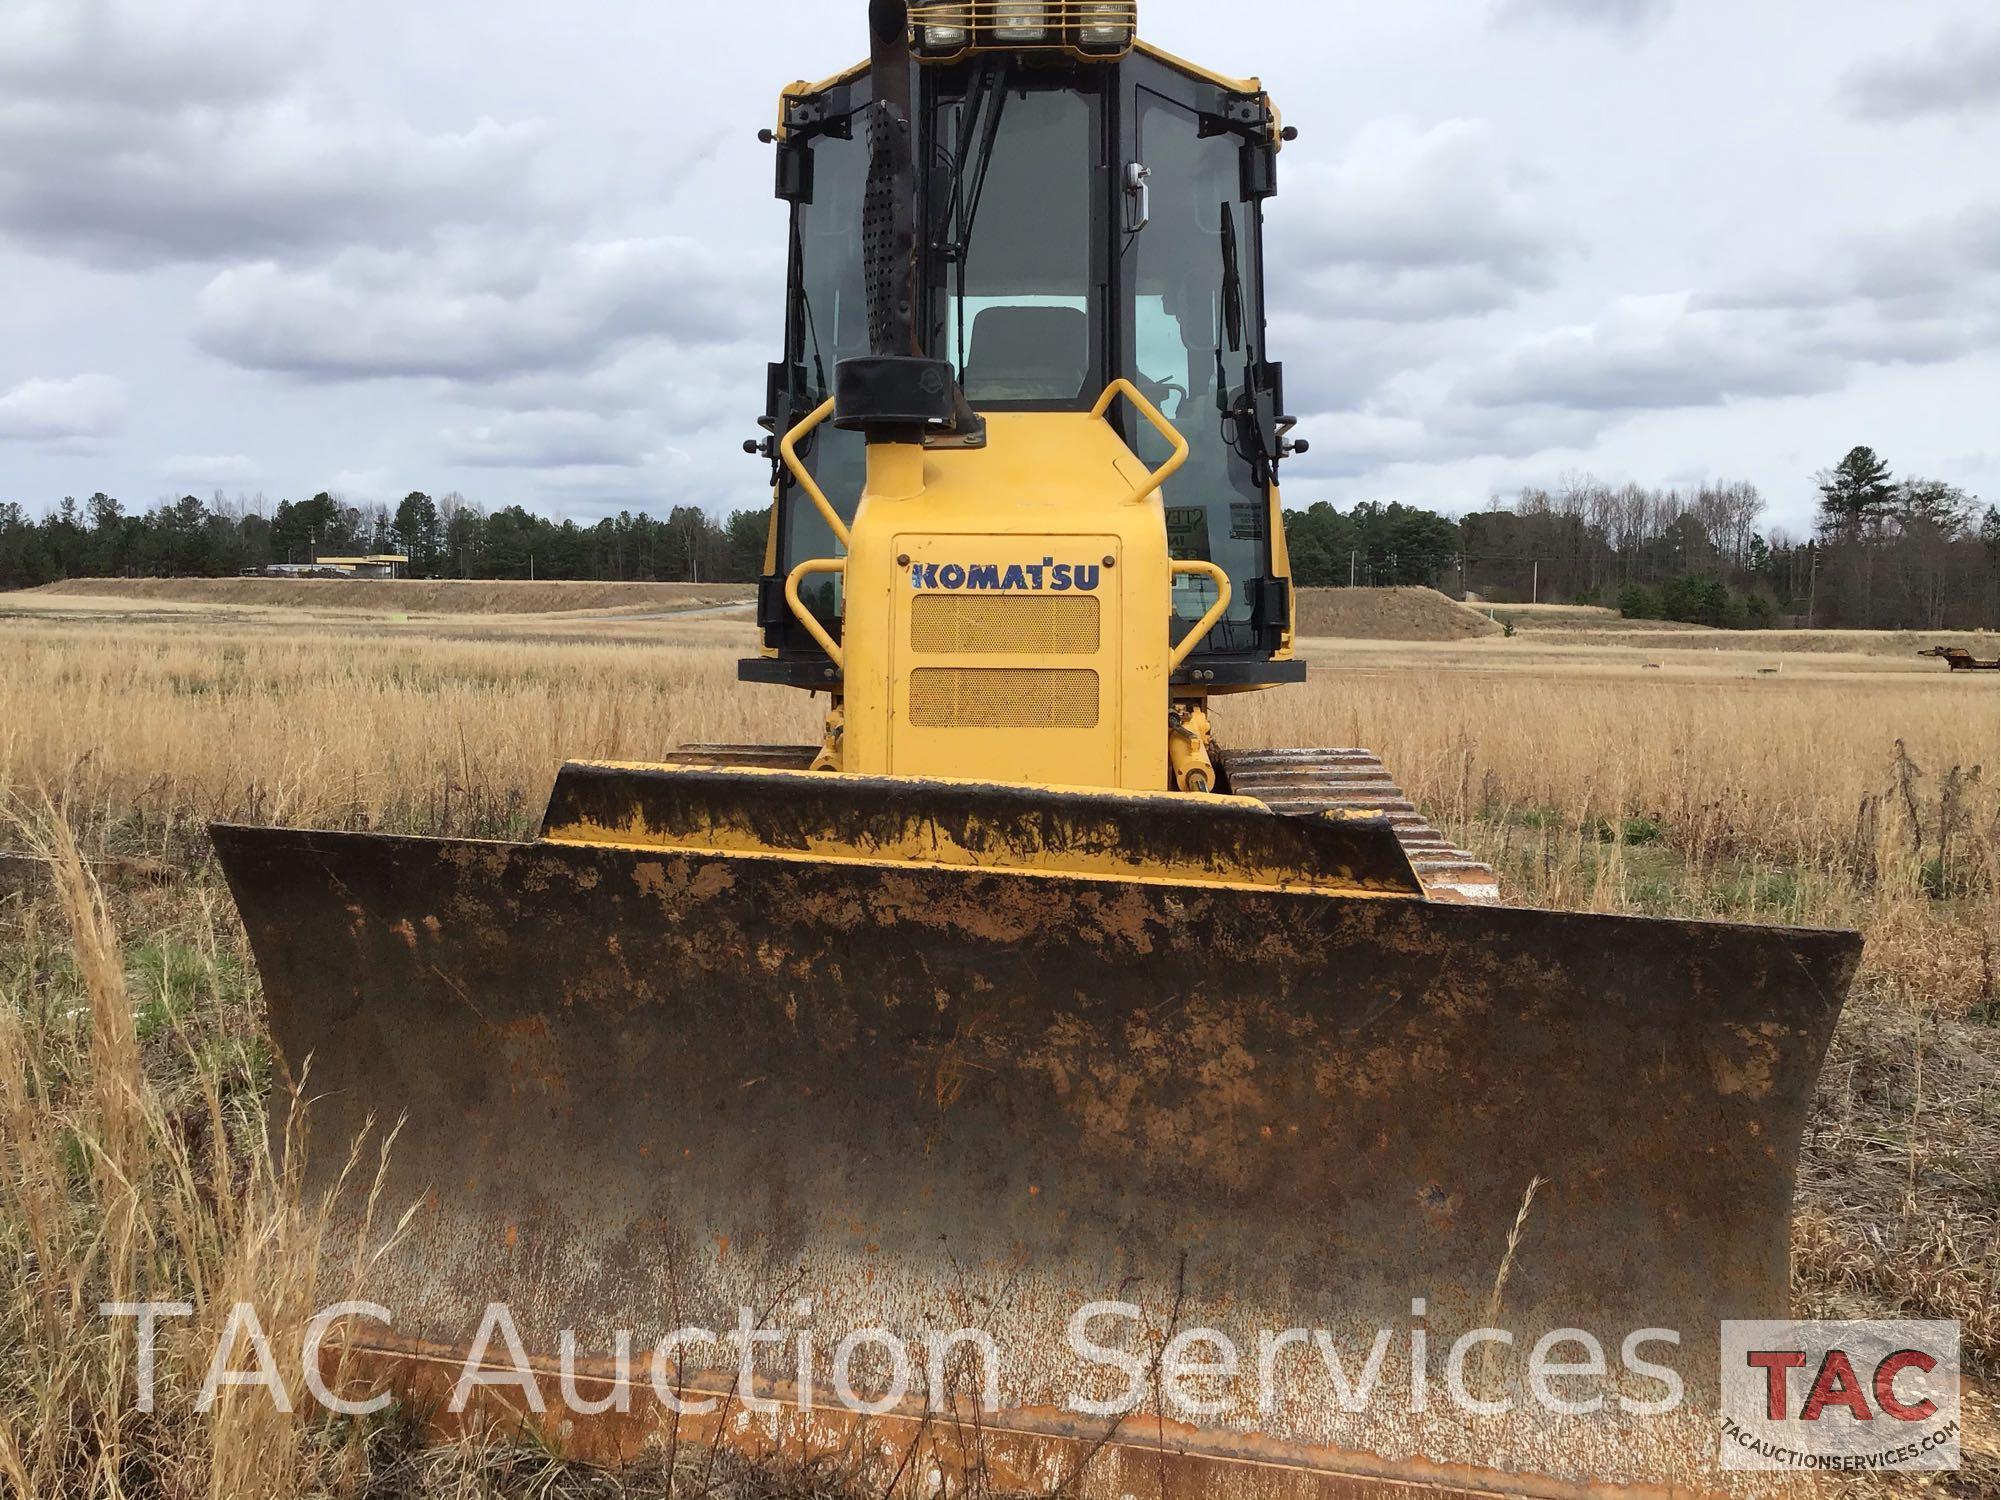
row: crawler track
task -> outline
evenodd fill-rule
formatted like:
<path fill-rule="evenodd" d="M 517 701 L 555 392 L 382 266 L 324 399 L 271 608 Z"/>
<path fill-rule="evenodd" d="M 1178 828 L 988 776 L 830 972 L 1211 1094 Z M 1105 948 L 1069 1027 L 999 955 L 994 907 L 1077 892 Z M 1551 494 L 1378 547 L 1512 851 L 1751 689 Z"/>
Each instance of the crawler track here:
<path fill-rule="evenodd" d="M 1311 816 L 1326 812 L 1378 813 L 1390 819 L 1421 880 L 1433 896 L 1492 905 L 1501 899 L 1496 871 L 1447 839 L 1422 814 L 1393 779 L 1379 757 L 1363 749 L 1278 749 L 1274 750 L 1222 750 L 1218 757 L 1227 792 L 1254 798 L 1287 815 Z"/>

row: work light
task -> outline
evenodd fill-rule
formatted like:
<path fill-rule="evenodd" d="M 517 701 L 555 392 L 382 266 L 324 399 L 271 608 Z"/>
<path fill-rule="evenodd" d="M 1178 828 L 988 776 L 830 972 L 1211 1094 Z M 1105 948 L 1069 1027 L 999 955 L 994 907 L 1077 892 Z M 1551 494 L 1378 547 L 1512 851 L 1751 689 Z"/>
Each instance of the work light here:
<path fill-rule="evenodd" d="M 917 33 L 919 44 L 924 51 L 940 55 L 960 52 L 971 44 L 974 6 L 969 1 L 961 4 L 931 4 L 913 9 L 912 18 L 919 23 Z"/>
<path fill-rule="evenodd" d="M 1049 7 L 1041 0 L 998 0 L 994 8 L 993 34 L 998 41 L 1013 43 L 1038 42 L 1048 40 L 1050 28 Z"/>
<path fill-rule="evenodd" d="M 1095 51 L 1119 52 L 1131 45 L 1133 38 L 1135 5 L 1128 3 L 1104 3 L 1086 3 L 1076 9 L 1077 42 L 1084 50 Z"/>

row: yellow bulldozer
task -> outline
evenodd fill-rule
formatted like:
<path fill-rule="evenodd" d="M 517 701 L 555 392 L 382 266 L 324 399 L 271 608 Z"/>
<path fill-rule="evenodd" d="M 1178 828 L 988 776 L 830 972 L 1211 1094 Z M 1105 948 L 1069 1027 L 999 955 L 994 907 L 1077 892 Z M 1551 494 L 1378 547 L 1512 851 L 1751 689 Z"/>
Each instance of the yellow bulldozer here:
<path fill-rule="evenodd" d="M 1301 443 L 1266 339 L 1264 217 L 1289 131 L 1260 85 L 1183 62 L 1137 38 L 1135 5 L 1109 0 L 873 0 L 867 63 L 785 92 L 769 141 L 791 226 L 783 359 L 771 366 L 761 440 L 775 485 L 754 655 L 740 675 L 826 696 L 820 745 L 663 747 L 649 764 L 567 764 L 529 844 L 222 826 L 212 833 L 254 947 L 279 1050 L 310 1082 L 310 1182 L 334 1191 L 356 1136 L 401 1120 L 382 1201 L 416 1210 L 371 1262 L 367 1293 L 393 1316 L 348 1325 L 343 1358 L 436 1421 L 517 1420 L 568 1452 L 620 1460 L 664 1436 L 793 1454 L 876 1454 L 881 1483 L 1099 1496 L 1559 1495 L 1723 1489 L 1715 1420 L 1721 1323 L 1786 1316 L 1794 1165 L 1821 1062 L 1860 951 L 1854 934 L 1566 913 L 1500 905 L 1494 873 L 1432 828 L 1365 751 L 1231 747 L 1229 701 L 1301 679 L 1277 473 Z"/>

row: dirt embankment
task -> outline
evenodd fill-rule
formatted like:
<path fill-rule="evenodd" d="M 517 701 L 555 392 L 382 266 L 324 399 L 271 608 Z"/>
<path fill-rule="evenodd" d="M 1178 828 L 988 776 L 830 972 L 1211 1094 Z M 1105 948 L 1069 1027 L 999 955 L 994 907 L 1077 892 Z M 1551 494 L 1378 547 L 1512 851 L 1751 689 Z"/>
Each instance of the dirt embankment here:
<path fill-rule="evenodd" d="M 725 584 L 224 578 L 220 579 L 76 579 L 28 591 L 32 594 L 194 604 L 449 615 L 511 615 L 569 613 L 586 611 L 671 612 L 755 601 L 755 588 L 749 585 Z"/>
<path fill-rule="evenodd" d="M 1326 637 L 1369 640 L 1456 641 L 1503 634 L 1502 626 L 1430 587 L 1391 588 L 1304 588 L 1298 591 L 1296 630 L 1301 637 Z"/>

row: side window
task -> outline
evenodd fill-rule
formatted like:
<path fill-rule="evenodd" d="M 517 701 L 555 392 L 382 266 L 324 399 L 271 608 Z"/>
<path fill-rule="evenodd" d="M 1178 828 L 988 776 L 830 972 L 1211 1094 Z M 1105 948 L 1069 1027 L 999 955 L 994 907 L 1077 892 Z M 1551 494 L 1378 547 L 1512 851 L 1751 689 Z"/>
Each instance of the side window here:
<path fill-rule="evenodd" d="M 1176 558 L 1216 562 L 1230 575 L 1234 591 L 1229 620 L 1247 621 L 1253 612 L 1248 583 L 1268 571 L 1267 497 L 1231 440 L 1226 414 L 1242 391 L 1247 366 L 1256 356 L 1258 291 L 1255 222 L 1249 206 L 1240 201 L 1239 143 L 1229 134 L 1202 138 L 1195 112 L 1144 89 L 1139 89 L 1139 158 L 1150 171 L 1150 220 L 1127 256 L 1134 289 L 1134 363 L 1136 381 L 1190 444 L 1190 459 L 1163 490 L 1171 552 Z M 1193 622 L 1214 602 L 1212 586 L 1200 579 L 1177 581 L 1174 608 L 1177 618 Z M 1138 433 L 1141 458 L 1156 465 L 1170 454 L 1167 442 L 1142 424 Z M 1226 316 L 1225 289 L 1234 266 L 1241 318 Z"/>
<path fill-rule="evenodd" d="M 834 369 L 841 359 L 870 352 L 860 228 L 867 159 L 865 133 L 857 127 L 851 140 L 828 134 L 813 142 L 813 198 L 794 207 L 787 341 L 787 362 L 804 372 L 805 388 L 794 393 L 794 410 L 808 412 L 831 394 Z M 821 425 L 802 455 L 835 509 L 852 521 L 865 477 L 865 443 L 861 434 Z M 839 556 L 839 544 L 811 501 L 788 480 L 784 480 L 782 575 L 804 560 Z M 807 579 L 801 595 L 814 613 L 830 620 L 839 614 L 838 576 Z"/>

